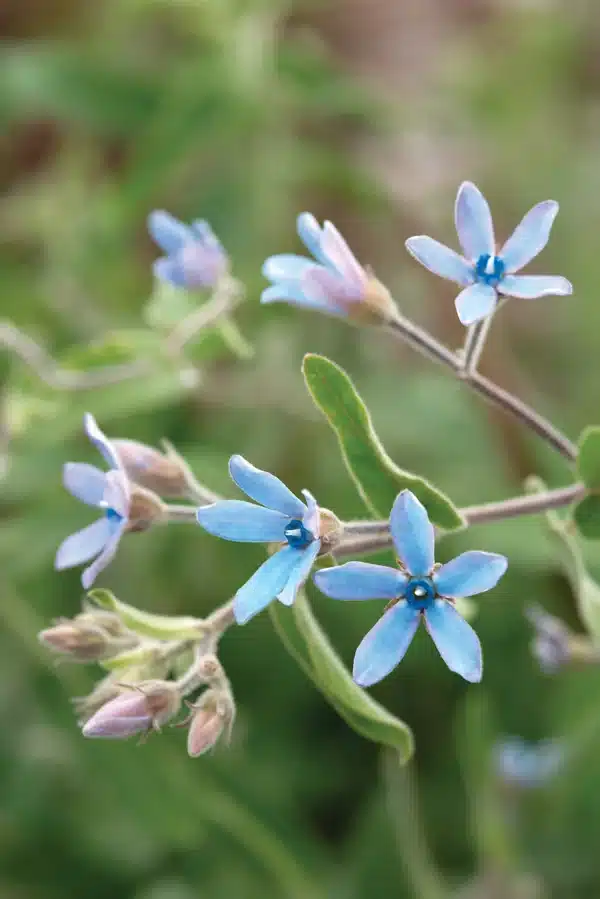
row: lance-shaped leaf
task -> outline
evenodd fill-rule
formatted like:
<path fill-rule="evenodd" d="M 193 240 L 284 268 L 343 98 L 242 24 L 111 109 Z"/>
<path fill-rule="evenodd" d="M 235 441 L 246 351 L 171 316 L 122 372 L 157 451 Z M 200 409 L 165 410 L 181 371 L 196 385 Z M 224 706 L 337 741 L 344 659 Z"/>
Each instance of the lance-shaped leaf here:
<path fill-rule="evenodd" d="M 289 652 L 339 714 L 356 732 L 366 738 L 396 750 L 402 764 L 407 763 L 413 752 L 413 736 L 408 726 L 389 712 L 354 682 L 350 674 L 334 650 L 315 617 L 304 593 L 300 592 L 290 609 L 277 602 L 271 603 L 269 610 L 276 630 Z"/>
<path fill-rule="evenodd" d="M 102 608 L 117 613 L 124 625 L 134 632 L 144 636 L 160 640 L 173 640 L 200 639 L 204 632 L 203 621 L 189 616 L 177 616 L 159 615 L 146 612 L 124 603 L 115 597 L 109 590 L 99 588 L 89 591 L 87 596 L 91 601 Z"/>
<path fill-rule="evenodd" d="M 330 359 L 314 354 L 304 356 L 303 372 L 308 389 L 315 403 L 327 418 L 337 436 L 345 464 L 369 513 L 376 517 L 387 517 L 397 494 L 404 489 L 410 489 L 427 508 L 431 520 L 440 527 L 449 530 L 461 527 L 465 523 L 459 512 L 444 494 L 423 478 L 399 468 L 388 456 L 374 429 L 369 412 L 346 372 Z"/>

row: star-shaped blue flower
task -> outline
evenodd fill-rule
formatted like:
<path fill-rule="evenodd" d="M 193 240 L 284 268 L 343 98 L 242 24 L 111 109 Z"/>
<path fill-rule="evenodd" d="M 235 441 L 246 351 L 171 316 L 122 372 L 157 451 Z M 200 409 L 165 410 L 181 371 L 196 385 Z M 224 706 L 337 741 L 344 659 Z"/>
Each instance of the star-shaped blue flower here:
<path fill-rule="evenodd" d="M 471 627 L 456 610 L 452 599 L 472 596 L 493 588 L 508 567 L 504 556 L 483 552 L 466 552 L 439 568 L 434 562 L 434 530 L 424 507 L 411 491 L 403 490 L 396 499 L 390 515 L 390 530 L 399 560 L 400 570 L 362 562 L 352 562 L 316 572 L 314 580 L 321 591 L 332 598 L 341 600 L 388 599 L 391 603 L 382 617 L 361 642 L 354 657 L 353 677 L 358 684 L 365 687 L 380 681 L 396 667 L 404 656 L 422 618 L 444 662 L 450 669 L 469 681 L 478 683 L 482 676 L 482 657 L 479 639 Z"/>
<path fill-rule="evenodd" d="M 236 593 L 233 606 L 236 622 L 244 624 L 261 611 L 275 598 L 287 606 L 293 604 L 297 591 L 307 578 L 320 550 L 320 512 L 314 497 L 307 490 L 303 491 L 307 503 L 302 502 L 274 475 L 256 468 L 239 455 L 233 455 L 229 463 L 230 475 L 236 484 L 252 499 L 261 505 L 235 500 L 224 500 L 199 508 L 196 513 L 199 524 L 210 533 L 228 540 L 241 542 L 282 543 L 283 547 L 268 559 Z"/>
<path fill-rule="evenodd" d="M 497 253 L 490 209 L 484 196 L 472 182 L 464 182 L 458 190 L 455 208 L 455 223 L 464 257 L 428 236 L 413 236 L 406 241 L 407 250 L 430 271 L 465 288 L 457 297 L 455 303 L 459 319 L 465 325 L 470 325 L 487 316 L 495 307 L 499 294 L 524 299 L 533 299 L 548 295 L 567 295 L 572 293 L 572 285 L 566 278 L 557 276 L 517 275 L 519 271 L 543 250 L 548 241 L 553 223 L 559 209 L 558 203 L 552 200 L 543 201 L 529 210 L 502 248 Z"/>
<path fill-rule="evenodd" d="M 71 494 L 88 505 L 98 507 L 104 513 L 96 522 L 66 538 L 59 547 L 55 560 L 55 568 L 60 571 L 96 559 L 93 563 L 83 571 L 81 581 L 84 588 L 89 589 L 97 576 L 110 562 L 116 553 L 119 542 L 128 524 L 131 497 L 129 482 L 111 443 L 99 428 L 93 416 L 89 413 L 84 416 L 84 427 L 88 437 L 100 452 L 111 469 L 107 473 L 86 463 L 66 463 L 63 470 L 63 484 Z"/>
<path fill-rule="evenodd" d="M 166 212 L 158 210 L 151 213 L 148 218 L 148 228 L 152 237 L 166 255 L 156 260 L 153 267 L 156 277 L 177 287 L 193 289 L 214 287 L 228 268 L 228 258 L 221 244 L 206 221 L 198 220 L 187 226 Z"/>
<path fill-rule="evenodd" d="M 350 314 L 360 302 L 366 298 L 370 284 L 370 277 L 356 259 L 343 237 L 331 222 L 326 221 L 322 227 L 311 213 L 305 212 L 297 217 L 297 233 L 315 260 L 293 254 L 282 254 L 269 257 L 262 268 L 263 276 L 274 283 L 261 294 L 261 303 L 280 301 L 342 317 Z"/>

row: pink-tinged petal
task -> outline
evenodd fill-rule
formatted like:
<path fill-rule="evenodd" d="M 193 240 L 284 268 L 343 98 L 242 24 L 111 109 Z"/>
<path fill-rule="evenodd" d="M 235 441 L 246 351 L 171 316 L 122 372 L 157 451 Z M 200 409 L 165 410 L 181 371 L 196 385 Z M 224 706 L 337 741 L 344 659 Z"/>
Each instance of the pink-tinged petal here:
<path fill-rule="evenodd" d="M 106 473 L 94 466 L 83 463 L 66 463 L 63 468 L 63 483 L 66 489 L 76 498 L 90 506 L 98 506 L 102 501 L 106 485 Z"/>
<path fill-rule="evenodd" d="M 434 552 L 435 548 L 434 529 L 428 517 L 426 509 L 412 492 L 404 489 L 397 497 L 392 508 L 390 516 L 390 530 L 397 553 L 404 566 L 410 574 L 416 577 L 425 576 L 429 574 L 434 564 Z"/>
<path fill-rule="evenodd" d="M 82 731 L 84 737 L 123 739 L 148 730 L 152 724 L 152 716 L 149 710 L 147 698 L 142 692 L 132 691 L 120 695 L 104 704 L 83 726 Z"/>
<path fill-rule="evenodd" d="M 444 597 L 460 598 L 472 596 L 490 590 L 496 585 L 507 569 L 508 563 L 505 557 L 497 554 L 478 551 L 469 551 L 460 555 L 440 568 L 434 575 L 433 579 L 437 592 Z"/>
<path fill-rule="evenodd" d="M 305 549 L 297 551 L 300 555 L 297 563 L 290 574 L 284 589 L 278 594 L 277 599 L 283 604 L 290 607 L 294 601 L 298 591 L 303 585 L 308 577 L 312 569 L 320 550 L 320 541 L 316 540 Z"/>
<path fill-rule="evenodd" d="M 105 515 L 92 524 L 66 538 L 59 547 L 55 559 L 55 570 L 61 570 L 76 566 L 88 561 L 100 553 L 109 539 L 113 531 L 111 524 Z"/>
<path fill-rule="evenodd" d="M 230 476 L 241 490 L 260 504 L 290 517 L 302 519 L 306 511 L 305 504 L 289 490 L 282 481 L 272 474 L 257 468 L 240 455 L 236 454 L 231 457 L 229 463 Z"/>
<path fill-rule="evenodd" d="M 244 624 L 260 612 L 283 591 L 299 560 L 299 555 L 303 551 L 286 546 L 268 559 L 237 592 L 234 599 L 233 608 L 235 619 L 238 624 Z"/>
<path fill-rule="evenodd" d="M 360 289 L 365 286 L 367 280 L 365 271 L 356 259 L 345 240 L 335 226 L 327 220 L 324 225 L 321 246 L 322 251 L 330 265 L 334 267 L 344 279 L 351 283 L 355 288 Z"/>
<path fill-rule="evenodd" d="M 321 244 L 323 231 L 316 218 L 311 213 L 305 212 L 298 216 L 297 221 L 297 233 L 311 254 L 323 265 L 327 265 L 328 261 L 321 248 Z"/>
<path fill-rule="evenodd" d="M 515 272 L 525 266 L 542 251 L 548 242 L 552 226 L 559 209 L 559 204 L 551 199 L 538 204 L 528 211 L 513 233 L 506 242 L 498 255 L 502 258 L 507 272 Z"/>
<path fill-rule="evenodd" d="M 86 413 L 84 417 L 84 429 L 89 439 L 96 447 L 102 455 L 110 468 L 116 469 L 120 469 L 121 467 L 119 458 L 110 441 L 100 429 L 93 415 Z"/>
<path fill-rule="evenodd" d="M 559 276 L 513 275 L 507 275 L 500 282 L 497 289 L 501 294 L 523 299 L 536 299 L 548 295 L 557 295 L 561 296 L 573 294 L 573 286 L 566 278 Z"/>
<path fill-rule="evenodd" d="M 484 196 L 474 184 L 467 181 L 460 186 L 456 199 L 455 210 L 455 222 L 458 235 L 464 254 L 469 260 L 474 262 L 482 255 L 495 256 L 495 242 L 493 224 L 489 206 Z"/>
<path fill-rule="evenodd" d="M 125 526 L 125 521 L 120 522 L 111 522 L 112 533 L 100 554 L 91 565 L 82 572 L 81 583 L 85 590 L 90 589 L 98 575 L 110 564 L 116 554 Z"/>
<path fill-rule="evenodd" d="M 197 521 L 208 532 L 223 539 L 239 542 L 253 542 L 264 543 L 285 541 L 285 530 L 290 521 L 289 517 L 277 511 L 243 501 L 233 500 L 224 500 L 198 508 L 196 513 Z"/>
<path fill-rule="evenodd" d="M 336 272 L 319 266 L 315 266 L 308 270 L 302 279 L 301 284 L 304 294 L 313 305 L 322 309 L 331 315 L 344 316 L 348 314 L 350 305 L 363 299 L 364 294 L 362 286 L 346 280 Z"/>
<path fill-rule="evenodd" d="M 402 595 L 407 583 L 407 578 L 395 569 L 385 566 L 355 561 L 338 566 L 321 570 L 315 573 L 313 580 L 319 590 L 331 598 L 352 601 L 375 599 L 395 599 Z"/>
<path fill-rule="evenodd" d="M 453 250 L 428 236 L 420 235 L 409 238 L 405 244 L 409 253 L 418 261 L 430 271 L 439 276 L 457 283 L 462 286 L 466 286 L 474 282 L 474 273 L 473 266 Z"/>
<path fill-rule="evenodd" d="M 443 599 L 437 599 L 424 613 L 426 626 L 442 658 L 450 670 L 458 674 L 470 682 L 479 682 L 482 677 L 482 655 L 480 642 L 475 632 L 450 603 Z"/>
<path fill-rule="evenodd" d="M 361 687 L 368 687 L 383 679 L 397 666 L 404 656 L 414 636 L 420 620 L 420 613 L 408 605 L 405 601 L 401 601 L 388 610 L 362 640 L 355 654 L 353 666 L 353 678 Z"/>
<path fill-rule="evenodd" d="M 461 292 L 457 297 L 455 301 L 455 305 L 459 319 L 463 325 L 468 326 L 488 316 L 494 309 L 497 301 L 497 297 L 495 289 L 488 285 L 480 283 L 475 283 Z"/>

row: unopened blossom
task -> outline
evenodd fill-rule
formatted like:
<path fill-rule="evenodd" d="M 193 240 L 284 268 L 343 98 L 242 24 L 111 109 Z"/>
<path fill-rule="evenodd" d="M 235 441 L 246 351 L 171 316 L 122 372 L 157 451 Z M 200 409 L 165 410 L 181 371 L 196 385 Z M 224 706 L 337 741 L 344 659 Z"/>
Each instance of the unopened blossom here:
<path fill-rule="evenodd" d="M 447 667 L 469 681 L 478 683 L 482 676 L 482 656 L 480 642 L 475 632 L 456 610 L 453 600 L 475 595 L 493 588 L 507 569 L 507 560 L 501 555 L 476 551 L 466 552 L 444 565 L 436 566 L 434 556 L 434 530 L 426 510 L 412 492 L 404 489 L 396 499 L 390 515 L 390 530 L 399 561 L 399 569 L 362 562 L 352 562 L 316 572 L 313 580 L 322 592 L 335 599 L 346 600 L 387 599 L 389 604 L 382 617 L 361 642 L 355 654 L 353 670 L 354 680 L 361 686 L 370 686 L 387 676 L 403 658 L 422 619 Z"/>
<path fill-rule="evenodd" d="M 293 254 L 280 254 L 269 257 L 265 262 L 262 270 L 264 277 L 274 283 L 262 292 L 261 303 L 267 303 L 279 301 L 341 317 L 384 317 L 395 312 L 395 307 L 387 290 L 371 273 L 361 266 L 338 230 L 331 222 L 326 221 L 322 227 L 311 213 L 304 212 L 297 218 L 297 232 L 313 259 Z"/>
<path fill-rule="evenodd" d="M 252 499 L 261 505 L 235 500 L 224 500 L 199 508 L 196 513 L 199 524 L 210 533 L 228 540 L 240 542 L 281 543 L 283 547 L 265 561 L 245 585 L 237 591 L 233 606 L 236 621 L 240 624 L 245 623 L 261 611 L 275 598 L 287 606 L 293 604 L 297 591 L 307 578 L 321 548 L 320 527 L 320 511 L 315 499 L 307 490 L 303 491 L 306 502 L 302 502 L 274 475 L 256 468 L 239 455 L 233 455 L 229 463 L 230 475 L 236 484 Z"/>
<path fill-rule="evenodd" d="M 522 299 L 534 299 L 547 295 L 567 295 L 572 293 L 572 284 L 562 276 L 521 275 L 516 274 L 541 252 L 548 242 L 552 226 L 559 209 L 558 203 L 552 200 L 543 201 L 529 210 L 512 234 L 499 250 L 496 245 L 490 208 L 484 196 L 472 182 L 465 182 L 459 187 L 455 207 L 455 222 L 463 256 L 428 236 L 413 236 L 406 241 L 406 248 L 418 261 L 435 274 L 455 282 L 464 288 L 455 301 L 458 316 L 463 325 L 469 325 L 488 316 L 495 308 L 499 294 Z"/>
<path fill-rule="evenodd" d="M 97 576 L 110 562 L 115 555 L 121 538 L 128 526 L 131 506 L 131 489 L 125 472 L 111 443 L 98 426 L 93 416 L 87 412 L 84 418 L 84 427 L 88 437 L 100 452 L 109 467 L 109 471 L 105 472 L 91 465 L 83 463 L 67 463 L 63 470 L 63 482 L 68 491 L 79 500 L 100 510 L 102 516 L 91 525 L 66 538 L 59 547 L 55 560 L 55 569 L 60 570 L 80 565 L 94 560 L 82 573 L 81 582 L 85 589 L 89 589 Z"/>
<path fill-rule="evenodd" d="M 124 739 L 137 734 L 147 733 L 153 729 L 157 730 L 178 712 L 181 702 L 181 698 L 176 686 L 172 682 L 158 680 L 145 682 L 125 690 L 104 704 L 83 724 L 82 732 L 85 737 L 116 739 Z"/>
<path fill-rule="evenodd" d="M 129 478 L 137 484 L 164 497 L 178 498 L 188 495 L 189 470 L 179 455 L 170 449 L 165 453 L 138 441 L 118 438 L 111 441 L 114 448 Z"/>
<path fill-rule="evenodd" d="M 199 702 L 189 705 L 191 711 L 187 742 L 187 750 L 190 757 L 198 757 L 214 747 L 223 735 L 227 737 L 230 735 L 235 714 L 235 707 L 231 696 L 215 690 L 209 690 L 203 694 Z"/>
<path fill-rule="evenodd" d="M 165 211 L 155 210 L 148 216 L 148 228 L 152 237 L 166 255 L 155 261 L 153 268 L 156 277 L 177 287 L 193 289 L 214 287 L 228 269 L 228 258 L 220 242 L 207 222 L 203 220 L 194 220 L 189 227 Z"/>
<path fill-rule="evenodd" d="M 537 743 L 529 743 L 519 737 L 510 737 L 499 741 L 494 748 L 494 764 L 497 774 L 507 785 L 529 789 L 541 787 L 558 774 L 566 761 L 566 748 L 560 740 L 548 739 Z"/>

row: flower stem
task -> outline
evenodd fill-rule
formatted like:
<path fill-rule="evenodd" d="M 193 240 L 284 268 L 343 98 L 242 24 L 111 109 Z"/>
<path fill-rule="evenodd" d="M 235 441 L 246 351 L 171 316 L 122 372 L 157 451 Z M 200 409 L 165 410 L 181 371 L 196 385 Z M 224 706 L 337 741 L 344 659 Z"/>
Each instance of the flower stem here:
<path fill-rule="evenodd" d="M 197 506 L 178 505 L 174 504 L 172 505 L 166 505 L 167 518 L 166 519 L 167 523 L 197 523 L 196 514 Z"/>
<path fill-rule="evenodd" d="M 461 356 L 464 373 L 462 377 L 472 375 L 477 369 L 490 329 L 494 313 L 492 312 L 484 319 L 469 327 Z"/>
<path fill-rule="evenodd" d="M 487 400 L 515 417 L 523 424 L 547 442 L 570 462 L 577 460 L 578 448 L 546 419 L 522 401 L 482 375 L 476 370 L 465 367 L 465 362 L 461 356 L 453 352 L 426 331 L 399 313 L 395 317 L 387 321 L 385 327 L 396 337 L 431 359 L 448 367 L 475 391 Z"/>

